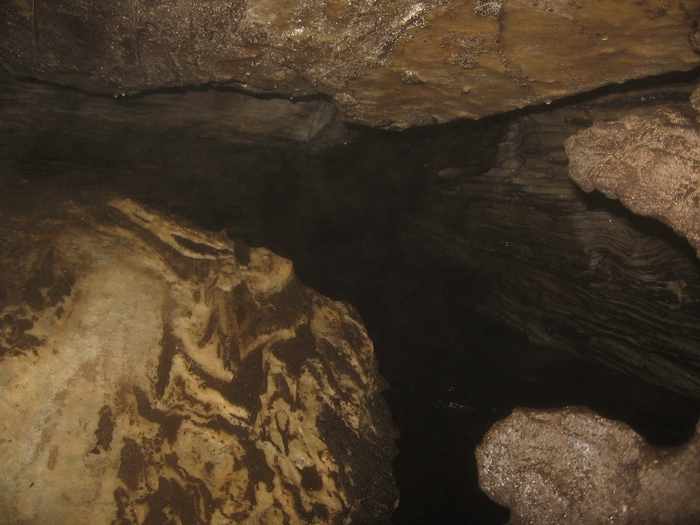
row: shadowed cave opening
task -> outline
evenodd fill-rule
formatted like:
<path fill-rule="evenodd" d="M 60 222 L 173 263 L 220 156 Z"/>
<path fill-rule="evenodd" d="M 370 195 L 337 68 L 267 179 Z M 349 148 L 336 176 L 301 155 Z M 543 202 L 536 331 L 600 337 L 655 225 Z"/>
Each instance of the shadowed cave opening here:
<path fill-rule="evenodd" d="M 489 317 L 478 308 L 488 290 L 478 277 L 417 242 L 410 232 L 411 219 L 422 213 L 431 190 L 448 193 L 453 189 L 443 170 L 457 166 L 463 177 L 487 172 L 498 163 L 499 149 L 518 113 L 475 121 L 459 122 L 394 132 L 348 126 L 344 140 L 330 146 L 282 141 L 231 144 L 181 128 L 114 130 L 106 135 L 87 128 L 83 137 L 72 130 L 47 129 L 23 157 L 14 158 L 13 184 L 18 188 L 41 185 L 46 196 L 55 191 L 81 196 L 113 192 L 165 209 L 211 231 L 225 230 L 231 238 L 239 237 L 252 246 L 264 246 L 292 261 L 303 283 L 336 300 L 347 301 L 358 309 L 374 343 L 382 374 L 391 387 L 384 393 L 401 436 L 393 469 L 402 498 L 391 522 L 398 524 L 500 524 L 508 520 L 508 511 L 491 502 L 478 488 L 474 449 L 490 426 L 520 406 L 540 408 L 586 405 L 603 416 L 626 422 L 656 446 L 680 445 L 692 435 L 700 412 L 700 402 L 575 356 L 530 343 L 523 334 Z M 589 207 L 610 209 L 648 235 L 663 237 L 689 251 L 670 229 L 649 220 L 636 218 L 618 203 L 582 193 Z"/>

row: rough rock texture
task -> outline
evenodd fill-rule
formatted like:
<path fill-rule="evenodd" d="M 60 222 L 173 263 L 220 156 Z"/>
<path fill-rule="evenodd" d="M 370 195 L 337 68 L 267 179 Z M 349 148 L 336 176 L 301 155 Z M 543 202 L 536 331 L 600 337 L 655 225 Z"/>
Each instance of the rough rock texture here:
<path fill-rule="evenodd" d="M 0 226 L 0 521 L 4 523 L 48 524 L 63 523 L 91 524 L 356 523 L 387 522 L 398 497 L 390 474 L 396 434 L 380 392 L 386 385 L 378 375 L 372 345 L 355 311 L 348 305 L 331 301 L 304 287 L 293 274 L 291 263 L 264 249 L 250 249 L 241 242 L 192 228 L 124 199 L 87 207 L 70 202 L 30 214 L 12 214 L 26 206 L 5 193 Z"/>
<path fill-rule="evenodd" d="M 679 87 L 655 91 L 627 92 L 523 116 L 513 121 L 498 151 L 497 167 L 485 173 L 472 171 L 469 166 L 447 165 L 427 179 L 425 188 L 423 212 L 412 219 L 411 241 L 443 260 L 476 276 L 486 292 L 480 306 L 492 315 L 525 332 L 532 341 L 585 356 L 696 398 L 700 398 L 700 265 L 686 241 L 657 221 L 636 216 L 616 202 L 595 194 L 584 194 L 568 176 L 564 140 L 600 119 L 618 119 L 624 115 L 649 116 L 662 107 L 690 112 L 688 100 L 692 87 Z M 470 147 L 481 147 L 476 140 L 467 138 Z"/>
<path fill-rule="evenodd" d="M 700 522 L 700 424 L 692 440 L 681 447 L 664 449 L 652 447 L 626 424 L 605 419 L 586 407 L 571 407 L 560 410 L 515 409 L 512 414 L 492 427 L 476 450 L 480 487 L 495 501 L 511 509 L 511 524 L 555 525 L 584 524 L 625 524 L 692 525 Z"/>
<path fill-rule="evenodd" d="M 479 117 L 544 102 L 606 84 L 677 70 L 688 70 L 700 64 L 700 57 L 690 43 L 696 41 L 698 5 L 659 0 L 590 2 L 541 0 L 401 0 L 396 2 L 315 0 L 220 2 L 124 0 L 120 2 L 4 0 L 0 3 L 0 60 L 8 71 L 93 91 L 118 95 L 165 87 L 189 86 L 212 82 L 227 83 L 252 92 L 298 96 L 322 93 L 333 98 L 345 118 L 374 126 L 399 128 L 466 117 Z"/>
<path fill-rule="evenodd" d="M 584 191 L 590 192 L 596 189 L 604 193 L 608 198 L 618 199 L 634 213 L 659 219 L 687 238 L 700 257 L 700 126 L 695 119 L 676 109 L 664 108 L 647 117 L 630 116 L 613 122 L 597 122 L 590 128 L 568 139 L 565 146 L 569 161 L 569 174 Z"/>

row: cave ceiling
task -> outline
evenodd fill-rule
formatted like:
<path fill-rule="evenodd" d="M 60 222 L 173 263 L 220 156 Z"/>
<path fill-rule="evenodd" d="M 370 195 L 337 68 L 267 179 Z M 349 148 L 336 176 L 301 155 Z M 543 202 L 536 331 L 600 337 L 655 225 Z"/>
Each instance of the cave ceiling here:
<path fill-rule="evenodd" d="M 189 87 L 214 83 L 253 93 L 289 97 L 325 96 L 332 100 L 345 121 L 377 127 L 398 129 L 465 118 L 478 118 L 561 98 L 609 84 L 674 71 L 686 71 L 700 65 L 700 55 L 695 52 L 698 7 L 696 2 L 668 2 L 664 0 L 584 1 L 540 0 L 401 0 L 392 3 L 373 0 L 249 0 L 236 2 L 177 0 L 168 3 L 148 0 L 38 2 L 34 0 L 3 0 L 0 4 L 0 62 L 14 76 L 26 76 L 98 93 L 120 96 L 164 88 Z"/>

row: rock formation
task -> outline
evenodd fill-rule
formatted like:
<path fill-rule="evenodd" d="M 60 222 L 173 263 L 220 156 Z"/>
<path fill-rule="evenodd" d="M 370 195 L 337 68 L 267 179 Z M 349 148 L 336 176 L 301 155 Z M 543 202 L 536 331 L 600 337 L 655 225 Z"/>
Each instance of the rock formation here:
<path fill-rule="evenodd" d="M 634 213 L 659 219 L 687 238 L 700 257 L 700 126 L 695 118 L 677 109 L 663 108 L 648 116 L 640 117 L 632 115 L 616 121 L 598 121 L 590 128 L 567 140 L 565 146 L 569 159 L 569 174 L 585 192 L 599 190 L 609 198 L 618 199 Z M 700 101 L 700 89 L 693 94 L 696 102 Z"/>
<path fill-rule="evenodd" d="M 314 155 L 328 145 L 342 149 L 355 132 L 339 120 L 390 130 L 500 114 L 538 104 L 552 104 L 491 120 L 453 139 L 458 148 L 478 150 L 469 162 L 442 162 L 449 154 L 390 174 L 401 183 L 374 186 L 390 200 L 421 201 L 401 228 L 409 251 L 473 277 L 485 294 L 479 307 L 528 335 L 531 341 L 584 356 L 700 399 L 700 263 L 669 230 L 595 194 L 585 195 L 568 176 L 567 163 L 586 191 L 595 187 L 618 197 L 634 211 L 663 219 L 700 249 L 697 225 L 697 132 L 687 84 L 575 100 L 562 107 L 556 99 L 616 83 L 700 66 L 700 8 L 688 2 L 512 0 L 248 0 L 244 2 L 123 0 L 119 2 L 7 0 L 0 3 L 0 188 L 8 184 L 102 191 L 119 190 L 209 223 L 259 234 L 265 213 L 280 224 L 287 218 L 285 206 L 332 208 L 340 199 L 326 199 L 326 192 L 348 193 L 370 170 L 360 161 Z M 396 431 L 391 427 L 370 343 L 355 311 L 302 287 L 284 258 L 195 229 L 123 199 L 88 207 L 66 202 L 49 211 L 50 195 L 30 214 L 0 190 L 0 499 L 0 521 L 12 523 L 380 523 L 387 520 L 398 497 L 390 474 Z M 672 481 L 651 490 L 697 443 L 675 452 L 652 450 L 627 428 L 572 409 L 538 428 L 536 416 L 522 424 L 566 445 L 573 431 L 591 451 L 600 443 L 577 426 L 611 433 L 643 473 L 655 472 L 647 461 L 659 459 L 660 478 L 625 478 L 620 498 L 599 503 L 605 519 L 655 512 L 660 521 L 698 518 L 692 502 L 668 518 L 653 499 L 628 503 L 628 495 L 684 494 Z M 573 502 L 582 485 L 556 485 L 561 497 L 509 500 L 515 519 L 587 511 Z M 289 236 L 301 239 L 306 225 L 342 237 L 343 227 L 319 214 Z M 315 179 L 320 163 L 336 170 L 344 186 Z M 348 197 L 343 209 L 353 222 L 355 206 L 382 208 L 380 198 L 359 204 Z M 424 184 L 408 188 L 404 181 L 421 170 Z M 519 446 L 538 445 L 536 434 L 521 434 Z M 408 167 L 416 157 L 382 161 Z M 606 465 L 584 471 L 600 478 Z M 608 479 L 629 471 L 622 464 Z M 652 163 L 660 170 L 641 174 Z"/>
<path fill-rule="evenodd" d="M 4 191 L 0 227 L 0 522 L 9 523 L 219 524 L 224 523 L 387 523 L 398 497 L 390 471 L 396 435 L 381 393 L 386 385 L 378 374 L 372 346 L 357 313 L 349 305 L 332 301 L 303 286 L 293 274 L 291 262 L 265 250 L 194 228 L 125 199 L 113 199 L 103 204 L 86 206 L 68 202 L 26 210 L 26 204 Z"/>
<path fill-rule="evenodd" d="M 224 2 L 175 1 L 166 3 L 131 0 L 108 4 L 86 0 L 38 3 L 33 0 L 6 0 L 0 4 L 0 64 L 17 76 L 27 76 L 115 96 L 156 89 L 219 83 L 256 93 L 290 96 L 324 95 L 331 97 L 345 119 L 377 127 L 403 128 L 464 118 L 476 118 L 548 101 L 615 82 L 696 67 L 700 58 L 691 44 L 697 45 L 697 5 L 656 0 L 613 2 L 566 2 L 545 0 L 401 0 L 395 2 L 315 0 Z"/>
<path fill-rule="evenodd" d="M 509 417 L 495 424 L 486 435 L 476 451 L 481 488 L 495 501 L 511 509 L 510 524 L 555 525 L 592 524 L 636 524 L 690 525 L 700 523 L 700 424 L 692 440 L 681 447 L 664 449 L 652 447 L 627 425 L 606 419 L 584 407 L 570 407 L 560 410 L 515 409 Z"/>

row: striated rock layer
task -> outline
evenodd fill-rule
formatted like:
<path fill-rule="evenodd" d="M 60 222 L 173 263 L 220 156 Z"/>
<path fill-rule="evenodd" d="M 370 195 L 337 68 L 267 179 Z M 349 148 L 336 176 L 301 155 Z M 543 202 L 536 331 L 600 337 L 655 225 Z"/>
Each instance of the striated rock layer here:
<path fill-rule="evenodd" d="M 700 522 L 700 425 L 689 442 L 678 448 L 654 448 L 625 424 L 605 419 L 585 407 L 571 407 L 559 410 L 515 409 L 512 414 L 492 427 L 476 450 L 480 486 L 492 500 L 511 509 L 510 523 L 524 525 L 623 524 L 692 525 Z"/>
<path fill-rule="evenodd" d="M 485 173 L 471 171 L 468 166 L 445 166 L 426 181 L 424 211 L 412 219 L 411 241 L 448 263 L 476 275 L 487 293 L 480 306 L 491 314 L 526 333 L 531 341 L 590 357 L 615 368 L 696 398 L 700 397 L 700 265 L 686 241 L 656 221 L 635 216 L 615 201 L 582 192 L 568 176 L 564 142 L 568 137 L 591 126 L 595 120 L 651 115 L 662 107 L 676 111 L 691 111 L 688 101 L 692 87 L 681 86 L 655 91 L 623 93 L 548 111 L 532 112 L 513 121 L 499 148 L 497 167 Z"/>
<path fill-rule="evenodd" d="M 597 2 L 536 0 L 399 0 L 393 2 L 369 0 L 253 0 L 241 2 L 178 0 L 167 2 L 132 0 L 109 3 L 80 0 L 40 3 L 33 0 L 5 0 L 0 3 L 0 64 L 17 76 L 28 76 L 116 96 L 160 88 L 222 83 L 256 93 L 296 96 L 322 94 L 331 97 L 346 119 L 373 126 L 399 128 L 502 113 L 517 108 L 545 102 L 612 83 L 673 71 L 685 71 L 698 66 L 697 4 L 659 0 Z"/>
<path fill-rule="evenodd" d="M 77 523 L 162 524 L 387 523 L 398 498 L 390 470 L 396 433 L 381 394 L 386 385 L 377 372 L 372 345 L 356 312 L 349 305 L 332 301 L 303 286 L 293 274 L 292 263 L 264 249 L 249 249 L 245 244 L 187 226 L 125 199 L 88 207 L 69 202 L 28 215 L 11 214 L 22 206 L 7 198 L 0 221 L 0 487 L 0 522 L 33 524 Z"/>

